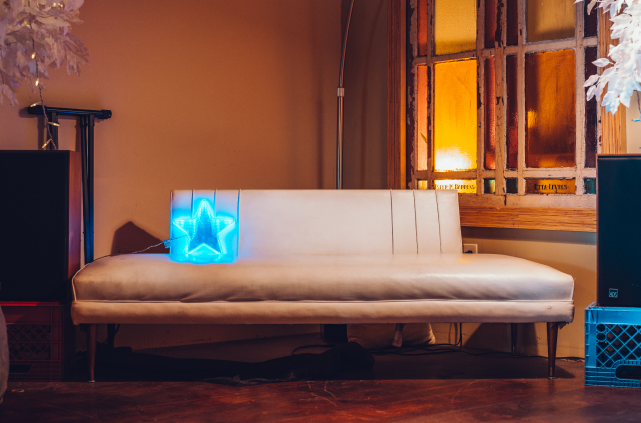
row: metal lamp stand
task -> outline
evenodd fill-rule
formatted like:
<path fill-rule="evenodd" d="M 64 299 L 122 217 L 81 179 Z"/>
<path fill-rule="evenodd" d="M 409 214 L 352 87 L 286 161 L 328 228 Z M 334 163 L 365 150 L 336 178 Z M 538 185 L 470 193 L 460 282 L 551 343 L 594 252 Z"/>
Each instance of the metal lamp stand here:
<path fill-rule="evenodd" d="M 58 123 L 58 117 L 63 115 L 68 116 L 75 116 L 79 118 L 80 134 L 80 141 L 82 172 L 84 244 L 85 264 L 91 263 L 94 259 L 94 127 L 95 119 L 110 119 L 113 113 L 109 110 L 92 110 L 51 107 L 44 106 L 49 122 Z M 54 144 L 58 146 L 58 127 L 52 125 L 50 130 L 53 143 L 48 143 L 47 149 L 54 149 Z M 28 113 L 34 115 L 43 115 L 43 107 L 39 105 L 27 107 Z"/>

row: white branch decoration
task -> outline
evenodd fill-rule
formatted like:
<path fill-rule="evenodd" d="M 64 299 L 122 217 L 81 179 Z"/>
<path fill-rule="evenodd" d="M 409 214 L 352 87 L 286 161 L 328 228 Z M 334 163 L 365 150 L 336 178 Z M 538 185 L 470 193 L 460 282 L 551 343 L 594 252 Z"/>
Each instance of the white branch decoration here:
<path fill-rule="evenodd" d="M 592 63 L 601 68 L 613 64 L 600 75 L 593 75 L 585 82 L 584 87 L 589 87 L 587 94 L 587 101 L 594 97 L 600 98 L 607 84 L 606 93 L 603 98 L 602 105 L 606 107 L 606 111 L 615 114 L 620 104 L 630 108 L 630 99 L 634 91 L 641 91 L 641 7 L 640 0 L 593 0 L 587 5 L 589 14 L 598 3 L 598 8 L 602 9 L 604 14 L 609 12 L 612 23 L 611 32 L 611 38 L 620 40 L 617 46 L 610 45 L 609 56 L 612 62 L 607 58 L 600 58 Z M 574 3 L 583 1 L 578 0 Z"/>
<path fill-rule="evenodd" d="M 40 78 L 48 78 L 47 68 L 54 64 L 59 68 L 66 60 L 68 73 L 80 74 L 80 64 L 86 64 L 88 53 L 83 43 L 70 34 L 71 23 L 80 24 L 79 9 L 85 0 L 66 0 L 62 2 L 55 0 L 0 0 L 0 105 L 6 96 L 13 105 L 18 103 L 14 91 L 24 81 L 28 81 L 32 90 L 43 87 Z"/>

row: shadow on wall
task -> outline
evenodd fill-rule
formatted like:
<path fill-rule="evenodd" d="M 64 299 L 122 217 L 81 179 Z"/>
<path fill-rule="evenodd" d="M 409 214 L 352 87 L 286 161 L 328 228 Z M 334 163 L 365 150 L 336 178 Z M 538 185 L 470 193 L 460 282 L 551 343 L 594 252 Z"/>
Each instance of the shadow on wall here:
<path fill-rule="evenodd" d="M 111 255 L 132 253 L 143 250 L 153 245 L 160 244 L 161 245 L 148 249 L 144 253 L 168 254 L 168 250 L 161 244 L 163 240 L 157 238 L 130 221 L 125 224 L 116 230 L 114 234 L 111 250 Z"/>

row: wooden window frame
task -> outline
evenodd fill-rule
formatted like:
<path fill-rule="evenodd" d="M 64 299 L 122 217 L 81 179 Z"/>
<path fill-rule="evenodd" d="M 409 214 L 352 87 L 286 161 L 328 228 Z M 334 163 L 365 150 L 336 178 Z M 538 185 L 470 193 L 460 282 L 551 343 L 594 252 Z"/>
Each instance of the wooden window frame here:
<path fill-rule="evenodd" d="M 575 35 L 574 39 L 532 44 L 523 44 L 524 8 L 525 0 L 519 3 L 519 47 L 505 47 L 505 30 L 502 43 L 496 43 L 493 50 L 496 66 L 496 93 L 504 93 L 504 54 L 518 54 L 520 99 L 519 110 L 522 117 L 525 109 L 523 74 L 524 54 L 539 51 L 550 51 L 573 48 L 581 54 L 575 54 L 577 82 L 577 162 L 581 164 L 577 169 L 525 169 L 524 132 L 524 118 L 519 121 L 519 171 L 504 171 L 505 130 L 502 119 L 497 119 L 496 136 L 496 171 L 483 171 L 483 107 L 479 108 L 478 149 L 477 163 L 480 169 L 473 172 L 447 173 L 448 179 L 475 173 L 480 192 L 483 177 L 490 172 L 495 172 L 497 191 L 502 195 L 461 194 L 461 226 L 541 229 L 595 232 L 596 228 L 595 195 L 524 195 L 524 177 L 556 177 L 573 175 L 577 180 L 577 190 L 582 188 L 579 178 L 596 176 L 596 169 L 583 169 L 585 143 L 583 139 L 584 128 L 583 47 L 597 46 L 599 58 L 605 56 L 610 44 L 610 21 L 599 12 L 599 38 L 583 38 L 583 4 L 575 8 Z M 477 12 L 478 31 L 476 52 L 430 57 L 431 37 L 428 37 L 428 51 L 426 56 L 419 56 L 417 42 L 418 3 L 422 1 L 424 6 L 433 7 L 434 0 L 388 0 L 388 188 L 415 188 L 418 179 L 431 179 L 435 176 L 442 176 L 429 170 L 422 173 L 415 170 L 417 133 L 416 123 L 416 70 L 418 65 L 427 65 L 449 59 L 468 57 L 484 58 L 489 55 L 488 49 L 482 49 L 483 37 L 485 1 L 481 0 Z M 603 153 L 620 153 L 625 151 L 625 109 L 612 116 L 599 107 L 599 151 Z M 504 184 L 497 183 L 505 177 L 513 177 L 513 173 L 520 176 L 519 195 L 504 195 Z M 500 26 L 506 29 L 506 9 L 502 6 Z M 483 86 L 483 62 L 479 60 L 479 87 Z M 504 114 L 503 105 L 499 102 L 496 112 L 497 117 Z M 567 197 L 580 198 L 568 201 Z M 494 197 L 489 200 L 482 197 Z M 406 93 L 406 101 L 402 101 Z M 401 82 L 404 78 L 407 84 Z"/>

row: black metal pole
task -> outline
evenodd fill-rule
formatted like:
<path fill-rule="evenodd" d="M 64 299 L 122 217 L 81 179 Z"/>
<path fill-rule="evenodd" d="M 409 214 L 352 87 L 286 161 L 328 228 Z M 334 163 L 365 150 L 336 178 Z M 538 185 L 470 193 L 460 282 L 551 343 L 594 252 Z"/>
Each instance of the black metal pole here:
<path fill-rule="evenodd" d="M 94 259 L 94 127 L 95 119 L 93 114 L 88 115 L 88 147 L 87 151 L 88 155 L 88 179 L 87 183 L 89 203 L 89 220 L 88 231 L 89 229 L 87 240 L 89 245 L 88 254 L 86 257 L 86 263 L 91 263 Z"/>
<path fill-rule="evenodd" d="M 82 169 L 82 188 L 83 194 L 82 198 L 83 204 L 83 221 L 84 245 L 85 263 L 89 263 L 88 258 L 90 254 L 90 248 L 87 235 L 89 232 L 89 201 L 87 181 L 88 181 L 87 156 L 87 116 L 79 116 L 80 124 L 80 145 Z"/>
<path fill-rule="evenodd" d="M 112 117 L 112 112 L 109 110 L 95 110 L 52 107 L 44 106 L 45 112 L 51 116 L 50 122 L 58 122 L 58 116 L 65 115 L 80 117 L 80 143 L 82 167 L 83 199 L 84 237 L 85 243 L 85 263 L 91 263 L 94 259 L 94 129 L 95 119 L 108 119 Z M 27 108 L 28 113 L 34 115 L 43 115 L 43 107 L 38 105 Z M 51 127 L 52 137 L 57 146 L 58 140 L 58 134 L 57 127 Z"/>

